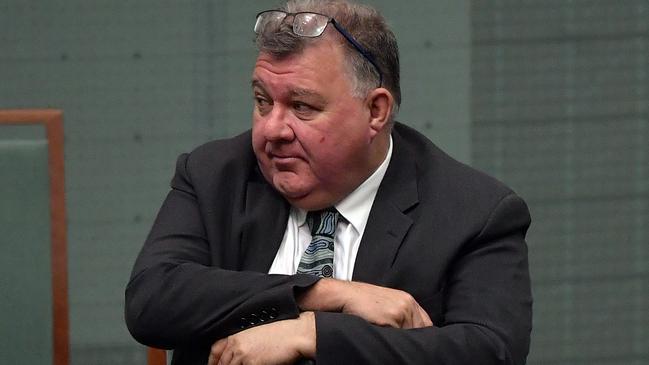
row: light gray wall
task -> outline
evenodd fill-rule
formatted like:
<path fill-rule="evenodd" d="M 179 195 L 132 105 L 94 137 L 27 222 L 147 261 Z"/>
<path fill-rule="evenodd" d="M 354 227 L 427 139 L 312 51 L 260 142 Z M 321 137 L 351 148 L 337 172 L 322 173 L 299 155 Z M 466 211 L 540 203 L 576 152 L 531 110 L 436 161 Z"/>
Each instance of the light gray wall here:
<path fill-rule="evenodd" d="M 582 0 L 574 1 L 553 0 L 533 1 L 495 0 L 472 2 L 473 55 L 472 60 L 472 143 L 474 164 L 506 181 L 525 197 L 531 209 L 533 223 L 528 235 L 535 302 L 533 341 L 528 364 L 649 364 L 649 80 L 649 3 L 645 0 L 613 1 Z"/>
<path fill-rule="evenodd" d="M 420 130 L 452 156 L 468 164 L 471 159 L 471 124 L 470 103 L 471 81 L 470 77 L 471 53 L 470 1 L 466 0 L 412 0 L 407 2 L 393 1 L 371 1 L 386 16 L 398 39 L 401 55 L 401 69 L 403 96 L 402 111 L 397 119 Z"/>

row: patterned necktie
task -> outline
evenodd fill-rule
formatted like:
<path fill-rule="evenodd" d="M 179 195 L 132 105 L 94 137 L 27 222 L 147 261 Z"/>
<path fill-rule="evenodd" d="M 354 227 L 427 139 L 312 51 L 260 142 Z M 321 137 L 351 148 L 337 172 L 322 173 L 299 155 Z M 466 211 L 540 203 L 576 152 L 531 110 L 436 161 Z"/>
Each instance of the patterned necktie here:
<path fill-rule="evenodd" d="M 333 208 L 328 208 L 330 209 L 308 213 L 307 222 L 311 230 L 312 240 L 305 251 L 298 266 L 297 273 L 302 274 L 309 274 L 321 277 L 333 277 L 334 239 L 334 235 L 339 217 L 339 213 Z"/>

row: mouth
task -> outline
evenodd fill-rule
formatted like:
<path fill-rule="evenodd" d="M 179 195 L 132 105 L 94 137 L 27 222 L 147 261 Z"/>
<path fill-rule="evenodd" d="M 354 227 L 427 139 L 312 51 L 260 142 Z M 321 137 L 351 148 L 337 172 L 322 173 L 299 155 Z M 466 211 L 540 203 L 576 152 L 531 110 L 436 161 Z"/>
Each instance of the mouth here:
<path fill-rule="evenodd" d="M 278 160 L 278 161 L 295 159 L 299 159 L 299 157 L 292 155 L 288 155 L 272 154 L 272 153 L 268 156 L 273 160 Z"/>
<path fill-rule="evenodd" d="M 293 156 L 285 155 L 275 155 L 271 154 L 269 157 L 271 162 L 280 170 L 284 170 L 289 169 L 301 160 L 301 158 Z"/>
<path fill-rule="evenodd" d="M 290 153 L 283 152 L 279 152 L 267 151 L 267 156 L 273 161 L 285 162 L 284 161 L 288 162 L 302 159 L 299 155 Z"/>
<path fill-rule="evenodd" d="M 297 164 L 305 161 L 304 157 L 300 152 L 286 146 L 275 146 L 271 144 L 267 144 L 265 147 L 265 154 L 269 162 L 276 168 L 280 171 L 290 171 L 295 169 Z"/>
<path fill-rule="evenodd" d="M 268 158 L 278 169 L 282 170 L 287 168 L 293 165 L 301 160 L 301 158 L 297 156 L 289 154 L 268 152 L 267 154 Z"/>

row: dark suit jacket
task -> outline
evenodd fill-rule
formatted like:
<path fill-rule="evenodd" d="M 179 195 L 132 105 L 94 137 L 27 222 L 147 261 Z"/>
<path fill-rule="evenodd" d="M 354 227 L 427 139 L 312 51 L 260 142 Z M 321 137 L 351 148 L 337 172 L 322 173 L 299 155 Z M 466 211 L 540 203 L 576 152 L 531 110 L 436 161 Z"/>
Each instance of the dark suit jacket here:
<path fill-rule="evenodd" d="M 353 275 L 354 280 L 405 290 L 411 294 L 431 316 L 435 327 L 407 330 L 375 326 L 356 316 L 339 313 L 316 312 L 318 365 L 335 364 L 523 364 L 528 352 L 531 327 L 531 298 L 525 234 L 531 220 L 525 203 L 501 183 L 450 158 L 417 132 L 397 122 L 393 131 L 393 156 L 372 208 L 358 254 Z M 266 275 L 282 239 L 290 206 L 262 177 L 251 148 L 251 136 L 248 132 L 234 138 L 209 143 L 179 158 L 172 186 L 136 263 L 126 291 L 126 320 L 130 331 L 138 341 L 151 346 L 175 349 L 173 364 L 205 364 L 210 345 L 218 339 L 252 326 L 298 316 L 296 294 L 319 279 L 303 275 Z"/>

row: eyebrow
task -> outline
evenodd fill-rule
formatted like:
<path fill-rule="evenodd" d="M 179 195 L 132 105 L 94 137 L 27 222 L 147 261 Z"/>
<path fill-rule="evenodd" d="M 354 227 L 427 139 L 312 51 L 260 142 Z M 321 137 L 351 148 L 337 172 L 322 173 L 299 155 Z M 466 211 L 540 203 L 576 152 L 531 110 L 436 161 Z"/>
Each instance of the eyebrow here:
<path fill-rule="evenodd" d="M 326 100 L 318 93 L 314 91 L 306 89 L 298 88 L 294 89 L 292 89 L 289 93 L 289 95 L 293 98 L 297 97 L 300 98 L 307 98 L 311 101 L 318 104 L 326 104 Z"/>
<path fill-rule="evenodd" d="M 292 96 L 305 97 L 320 97 L 320 95 L 313 91 L 307 89 L 297 88 L 292 90 L 288 93 Z"/>
<path fill-rule="evenodd" d="M 251 87 L 253 88 L 257 87 L 263 89 L 265 92 L 265 88 L 263 84 L 264 83 L 259 80 L 255 79 L 253 79 L 251 83 Z"/>
<path fill-rule="evenodd" d="M 292 98 L 299 97 L 304 98 L 308 98 L 314 102 L 324 104 L 326 101 L 320 94 L 314 91 L 308 89 L 300 88 L 294 88 L 289 91 L 289 96 Z M 266 92 L 263 82 L 257 79 L 253 79 L 251 83 L 252 88 L 260 88 L 264 92 Z"/>

